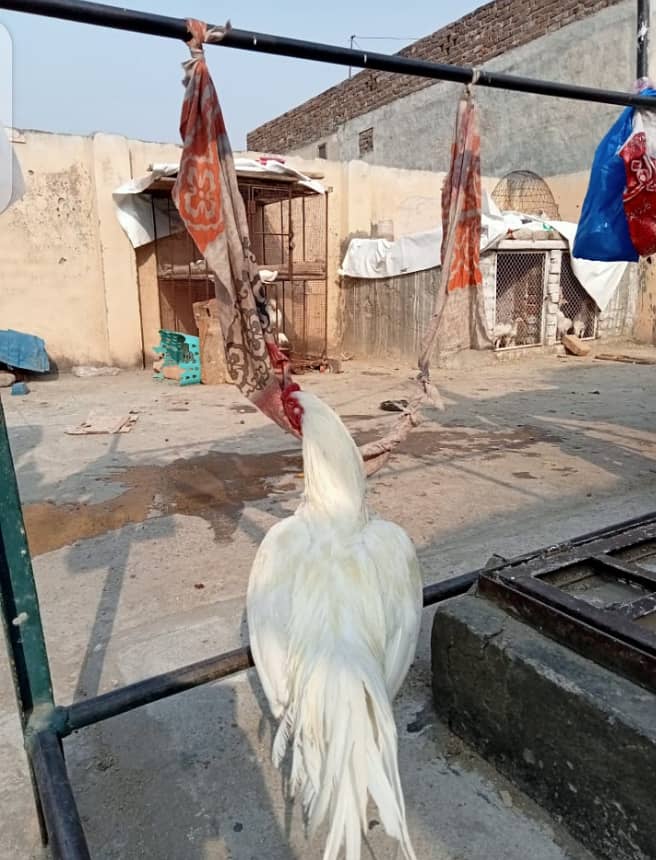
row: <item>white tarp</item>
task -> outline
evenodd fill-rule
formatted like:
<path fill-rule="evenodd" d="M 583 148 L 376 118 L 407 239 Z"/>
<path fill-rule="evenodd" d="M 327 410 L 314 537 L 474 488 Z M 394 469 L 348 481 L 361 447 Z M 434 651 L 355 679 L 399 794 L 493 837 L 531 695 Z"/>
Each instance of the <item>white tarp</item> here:
<path fill-rule="evenodd" d="M 433 229 L 405 236 L 393 241 L 382 239 L 352 239 L 348 247 L 339 274 L 356 278 L 375 278 L 392 277 L 437 267 L 441 262 L 442 225 Z M 483 197 L 481 251 L 489 248 L 507 233 L 509 229 L 517 229 L 525 226 L 520 217 L 512 213 L 501 214 L 487 193 Z"/>
<path fill-rule="evenodd" d="M 0 214 L 24 195 L 25 189 L 23 174 L 6 130 L 0 124 Z"/>
<path fill-rule="evenodd" d="M 574 274 L 589 295 L 594 299 L 601 311 L 604 311 L 614 294 L 623 276 L 628 264 L 624 262 L 616 262 L 612 263 L 587 260 L 571 256 L 571 261 Z M 556 221 L 550 223 L 567 241 L 571 249 L 574 243 L 577 225 L 569 222 Z"/>
<path fill-rule="evenodd" d="M 234 157 L 235 170 L 239 173 L 275 173 L 290 177 L 294 177 L 298 180 L 300 184 L 320 194 L 325 193 L 325 189 L 321 182 L 312 179 L 281 161 L 276 159 L 265 159 L 259 160 L 240 157 Z"/>
<path fill-rule="evenodd" d="M 112 193 L 119 222 L 135 248 L 154 241 L 155 237 L 163 238 L 176 229 L 183 230 L 182 222 L 177 219 L 171 219 L 167 200 L 153 199 L 143 193 L 157 180 L 164 177 L 176 177 L 178 170 L 178 163 L 151 164 L 149 173 L 142 177 L 127 181 Z M 297 179 L 300 184 L 320 194 L 325 193 L 325 188 L 321 183 L 276 160 L 267 160 L 262 162 L 248 158 L 238 157 L 233 160 L 238 174 L 279 174 Z"/>
<path fill-rule="evenodd" d="M 142 177 L 128 181 L 113 192 L 113 197 L 119 222 L 135 248 L 152 242 L 157 237 L 163 238 L 171 233 L 171 219 L 169 218 L 167 201 L 146 196 L 142 193 L 160 178 L 177 175 L 178 164 L 152 164 L 149 173 Z"/>
<path fill-rule="evenodd" d="M 382 239 L 354 239 L 350 242 L 340 269 L 340 275 L 356 278 L 388 278 L 437 267 L 441 262 L 442 226 L 434 229 L 402 237 L 394 241 Z M 572 248 L 577 227 L 574 223 L 558 221 L 545 221 L 518 213 L 500 212 L 486 193 L 483 200 L 481 251 L 490 250 L 511 231 L 520 229 L 538 231 L 548 228 L 556 230 Z M 572 269 L 578 280 L 602 311 L 606 308 L 624 274 L 627 264 L 595 262 L 572 257 Z"/>

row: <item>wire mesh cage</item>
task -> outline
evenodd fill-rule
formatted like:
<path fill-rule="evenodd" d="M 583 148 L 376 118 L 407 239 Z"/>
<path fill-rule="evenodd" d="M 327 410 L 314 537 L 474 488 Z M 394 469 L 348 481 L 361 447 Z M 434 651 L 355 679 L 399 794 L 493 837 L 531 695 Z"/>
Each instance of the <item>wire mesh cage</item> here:
<path fill-rule="evenodd" d="M 584 289 L 574 274 L 571 263 L 571 257 L 569 253 L 563 253 L 561 265 L 561 293 L 560 308 L 564 316 L 563 325 L 559 326 L 558 334 L 559 338 L 566 333 L 572 333 L 583 339 L 590 339 L 596 337 L 598 318 L 598 309 L 596 304 Z M 563 330 L 568 327 L 568 332 Z"/>
<path fill-rule="evenodd" d="M 518 170 L 508 174 L 498 182 L 492 194 L 492 198 L 501 211 L 514 211 L 545 218 L 560 220 L 559 210 L 548 184 L 536 173 L 526 170 Z"/>
<path fill-rule="evenodd" d="M 537 345 L 543 343 L 543 315 L 545 284 L 546 255 L 542 253 L 511 251 L 513 252 L 498 252 L 496 264 L 496 299 L 494 341 L 495 350 L 517 346 Z"/>

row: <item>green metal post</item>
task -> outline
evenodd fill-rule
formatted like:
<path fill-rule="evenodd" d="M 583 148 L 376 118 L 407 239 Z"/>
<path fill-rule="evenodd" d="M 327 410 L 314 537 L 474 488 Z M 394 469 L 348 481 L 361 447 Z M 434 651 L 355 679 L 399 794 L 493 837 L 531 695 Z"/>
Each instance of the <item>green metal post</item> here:
<path fill-rule="evenodd" d="M 21 723 L 26 742 L 30 744 L 30 734 L 50 724 L 54 714 L 54 703 L 50 671 L 31 560 L 28 547 L 3 407 L 0 398 L 0 609 Z M 33 772 L 30 766 L 35 803 L 43 842 L 48 841 L 41 803 Z"/>
<path fill-rule="evenodd" d="M 40 715 L 47 720 L 54 707 L 51 678 L 35 583 L 22 514 L 15 472 L 10 448 L 4 411 L 0 399 L 0 605 L 21 719 L 24 731 L 31 716 L 40 722 Z"/>

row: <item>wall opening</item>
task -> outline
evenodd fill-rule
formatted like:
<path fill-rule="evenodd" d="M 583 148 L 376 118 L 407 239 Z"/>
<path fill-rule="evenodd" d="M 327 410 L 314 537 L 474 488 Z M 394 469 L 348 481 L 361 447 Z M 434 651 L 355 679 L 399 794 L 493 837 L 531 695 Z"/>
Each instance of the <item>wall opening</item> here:
<path fill-rule="evenodd" d="M 373 127 L 360 132 L 358 137 L 359 149 L 359 155 L 363 156 L 374 151 L 374 131 Z"/>

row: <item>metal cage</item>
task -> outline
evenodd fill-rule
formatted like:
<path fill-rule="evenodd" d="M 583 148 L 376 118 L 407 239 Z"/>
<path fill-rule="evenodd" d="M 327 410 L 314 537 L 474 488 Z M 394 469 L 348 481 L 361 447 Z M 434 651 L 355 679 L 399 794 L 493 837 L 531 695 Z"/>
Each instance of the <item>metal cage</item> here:
<path fill-rule="evenodd" d="M 558 220 L 560 219 L 558 207 L 551 191 L 546 181 L 537 174 L 528 170 L 517 170 L 508 174 L 498 182 L 492 193 L 492 198 L 501 211 L 516 211 L 526 214 Z"/>
<path fill-rule="evenodd" d="M 239 174 L 239 189 L 245 202 L 252 250 L 260 267 L 277 271 L 276 280 L 266 286 L 267 297 L 275 301 L 274 333 L 280 345 L 287 344 L 294 364 L 327 356 L 327 275 L 328 193 L 319 194 L 289 180 L 245 177 Z M 162 182 L 163 187 L 151 192 L 154 224 L 167 226 L 155 239 L 160 320 L 162 328 L 194 335 L 198 332 L 193 311 L 193 303 L 213 298 L 215 294 L 214 276 L 184 225 L 170 196 L 171 180 Z"/>
<path fill-rule="evenodd" d="M 496 288 L 495 331 L 502 334 L 497 340 L 497 348 L 538 345 L 544 342 L 544 316 L 543 314 L 547 257 L 545 253 L 528 251 L 501 251 L 497 254 L 496 267 Z"/>
<path fill-rule="evenodd" d="M 561 264 L 560 291 L 560 307 L 566 318 L 571 319 L 573 332 L 583 339 L 591 339 L 596 337 L 599 311 L 597 305 L 584 289 L 576 277 L 572 268 L 570 253 L 563 252 Z"/>
<path fill-rule="evenodd" d="M 267 298 L 275 300 L 276 318 L 274 326 L 276 336 L 280 344 L 287 343 L 293 360 L 297 363 L 302 360 L 325 357 L 327 350 L 327 280 L 328 194 L 319 195 L 308 190 L 297 183 L 283 182 L 274 183 L 240 177 L 240 189 L 245 200 L 252 248 L 258 262 L 261 266 L 278 272 L 276 280 L 266 286 Z"/>

